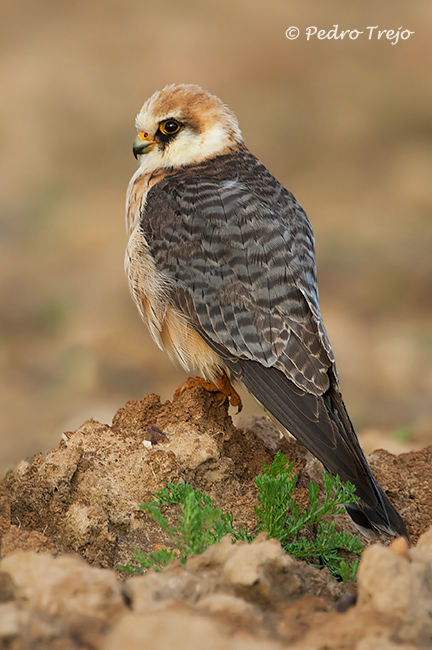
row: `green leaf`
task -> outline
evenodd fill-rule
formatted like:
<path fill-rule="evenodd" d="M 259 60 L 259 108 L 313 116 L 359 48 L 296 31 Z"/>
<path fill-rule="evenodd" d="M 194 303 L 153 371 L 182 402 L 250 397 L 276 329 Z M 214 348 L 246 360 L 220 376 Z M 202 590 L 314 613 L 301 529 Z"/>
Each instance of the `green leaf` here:
<path fill-rule="evenodd" d="M 278 539 L 287 553 L 320 568 L 327 567 L 332 575 L 344 581 L 355 579 L 358 563 L 358 559 L 349 564 L 339 556 L 341 550 L 357 554 L 362 553 L 362 547 L 357 537 L 344 531 L 336 533 L 334 522 L 329 523 L 324 519 L 325 515 L 333 515 L 343 511 L 344 504 L 352 503 L 358 500 L 355 494 L 355 487 L 349 483 L 343 484 L 339 476 L 333 477 L 323 471 L 324 497 L 320 506 L 320 487 L 311 481 L 307 491 L 309 503 L 303 512 L 292 496 L 297 484 L 297 475 L 293 473 L 294 463 L 278 451 L 271 466 L 264 464 L 264 473 L 255 479 L 258 490 L 257 497 L 259 505 L 255 507 L 257 518 L 257 532 L 266 531 L 269 538 Z M 134 567 L 129 563 L 117 567 L 129 573 L 139 573 L 150 568 L 159 571 L 173 559 L 178 557 L 183 564 L 189 555 L 202 553 L 209 545 L 216 544 L 226 535 L 230 535 L 233 542 L 241 540 L 250 543 L 255 537 L 240 526 L 234 528 L 232 512 L 224 513 L 216 507 L 212 499 L 189 484 L 181 482 L 176 484 L 170 483 L 153 495 L 155 500 L 140 505 L 141 509 L 153 518 L 172 540 L 174 548 L 160 550 L 147 555 L 138 551 L 134 553 Z M 170 518 L 163 514 L 162 509 L 173 505 L 178 506 L 177 513 Z M 314 533 L 305 538 L 304 533 L 307 528 Z"/>

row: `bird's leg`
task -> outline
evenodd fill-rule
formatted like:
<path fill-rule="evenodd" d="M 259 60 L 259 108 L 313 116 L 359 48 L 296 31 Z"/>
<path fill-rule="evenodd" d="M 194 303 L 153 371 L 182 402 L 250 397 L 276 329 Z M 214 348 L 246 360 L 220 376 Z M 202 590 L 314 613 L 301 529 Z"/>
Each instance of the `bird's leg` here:
<path fill-rule="evenodd" d="M 200 377 L 189 378 L 186 382 L 175 391 L 176 396 L 182 394 L 185 390 L 193 387 L 199 385 L 207 391 L 218 393 L 217 397 L 222 404 L 228 399 L 230 405 L 234 407 L 238 407 L 238 414 L 242 409 L 242 404 L 240 396 L 234 388 L 226 372 L 222 371 L 216 378 L 215 382 L 204 379 Z"/>

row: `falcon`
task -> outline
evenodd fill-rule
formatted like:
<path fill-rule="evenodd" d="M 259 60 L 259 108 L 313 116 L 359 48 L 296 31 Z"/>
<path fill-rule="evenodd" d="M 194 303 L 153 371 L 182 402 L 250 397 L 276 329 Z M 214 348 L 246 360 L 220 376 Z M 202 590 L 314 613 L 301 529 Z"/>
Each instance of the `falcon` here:
<path fill-rule="evenodd" d="M 282 427 L 320 460 L 328 472 L 354 484 L 359 502 L 345 505 L 348 513 L 360 528 L 409 537 L 403 520 L 371 473 L 342 399 L 333 353 L 320 313 L 312 226 L 300 204 L 245 146 L 236 117 L 221 100 L 194 85 L 170 85 L 155 93 L 145 104 L 135 120 L 138 132 L 132 150 L 140 165 L 128 186 L 126 212 L 128 242 L 125 264 L 132 296 L 156 343 L 188 371 L 197 370 L 207 385 L 214 386 L 230 398 L 232 404 L 242 405 L 230 381 L 240 380 Z"/>

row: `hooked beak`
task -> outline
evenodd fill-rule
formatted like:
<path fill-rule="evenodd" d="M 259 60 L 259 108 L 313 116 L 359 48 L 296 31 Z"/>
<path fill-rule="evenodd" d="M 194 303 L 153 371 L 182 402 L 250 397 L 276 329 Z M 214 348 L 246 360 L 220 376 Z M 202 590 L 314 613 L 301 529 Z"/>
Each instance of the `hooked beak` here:
<path fill-rule="evenodd" d="M 138 156 L 149 153 L 154 147 L 157 143 L 153 139 L 152 141 L 148 133 L 140 132 L 136 138 L 133 143 L 133 153 L 135 158 L 138 159 Z"/>

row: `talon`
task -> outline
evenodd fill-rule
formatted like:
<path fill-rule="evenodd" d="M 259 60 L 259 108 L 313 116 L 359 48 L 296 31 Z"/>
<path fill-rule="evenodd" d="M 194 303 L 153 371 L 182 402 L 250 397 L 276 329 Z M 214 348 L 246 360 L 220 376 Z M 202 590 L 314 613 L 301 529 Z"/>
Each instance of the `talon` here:
<path fill-rule="evenodd" d="M 219 392 L 226 397 L 229 401 L 230 406 L 237 407 L 237 414 L 242 410 L 242 403 L 240 395 L 237 392 L 232 385 L 230 379 L 224 370 L 220 376 L 218 376 L 216 385 Z"/>
<path fill-rule="evenodd" d="M 233 387 L 229 378 L 224 370 L 217 378 L 215 382 L 210 381 L 199 377 L 190 378 L 175 391 L 175 395 L 180 396 L 186 390 L 194 387 L 198 385 L 208 392 L 213 392 L 217 393 L 217 398 L 220 402 L 222 406 L 228 398 L 230 406 L 237 407 L 237 414 L 242 410 L 242 404 L 240 396 Z"/>

